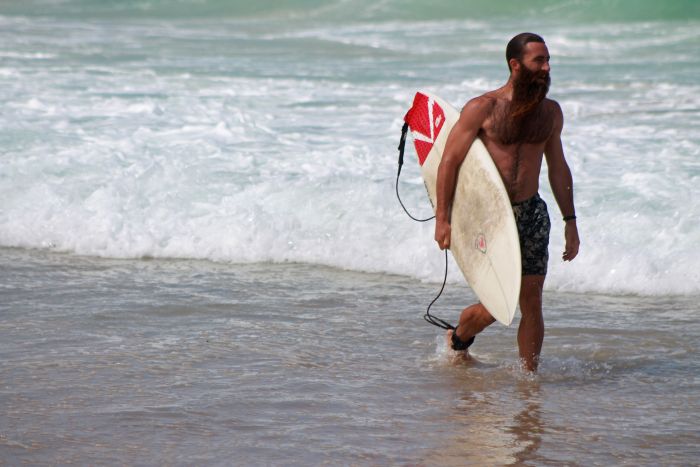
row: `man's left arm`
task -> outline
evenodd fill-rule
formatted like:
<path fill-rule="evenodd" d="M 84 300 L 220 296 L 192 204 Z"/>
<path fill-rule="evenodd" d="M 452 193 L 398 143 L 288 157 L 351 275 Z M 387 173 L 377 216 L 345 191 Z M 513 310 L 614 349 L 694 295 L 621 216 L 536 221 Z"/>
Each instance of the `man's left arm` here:
<path fill-rule="evenodd" d="M 554 197 L 565 220 L 565 250 L 562 256 L 563 261 L 571 261 L 577 256 L 580 243 L 576 223 L 573 190 L 573 182 L 570 169 L 565 159 L 561 139 L 561 134 L 563 127 L 563 114 L 560 107 L 556 102 L 552 101 L 554 108 L 554 116 L 555 122 L 552 135 L 545 145 L 545 156 L 548 167 L 548 176 Z"/>

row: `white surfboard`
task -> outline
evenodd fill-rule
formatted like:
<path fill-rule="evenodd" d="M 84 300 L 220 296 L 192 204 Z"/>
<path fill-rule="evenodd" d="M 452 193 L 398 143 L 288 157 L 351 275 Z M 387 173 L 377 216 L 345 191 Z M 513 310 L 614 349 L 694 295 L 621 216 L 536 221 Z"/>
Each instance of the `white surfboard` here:
<path fill-rule="evenodd" d="M 459 170 L 451 215 L 451 236 L 450 249 L 466 280 L 480 301 L 496 320 L 506 325 L 512 322 L 518 302 L 521 283 L 521 258 L 518 233 L 510 200 L 498 171 L 490 155 L 481 141 L 477 137 Z M 432 205 L 436 206 L 436 186 L 437 172 L 448 135 L 459 117 L 459 112 L 443 100 L 431 94 L 418 92 L 405 119 L 411 130 L 423 177 Z"/>

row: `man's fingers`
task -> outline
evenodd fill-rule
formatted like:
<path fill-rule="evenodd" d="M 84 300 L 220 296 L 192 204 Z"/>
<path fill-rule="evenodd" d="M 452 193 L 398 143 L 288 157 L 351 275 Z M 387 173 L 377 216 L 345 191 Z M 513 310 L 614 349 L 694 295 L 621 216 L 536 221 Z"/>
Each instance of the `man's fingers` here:
<path fill-rule="evenodd" d="M 438 244 L 439 248 L 442 250 L 449 248 L 450 244 L 451 230 L 448 225 L 446 227 L 442 225 L 436 225 L 435 239 Z"/>
<path fill-rule="evenodd" d="M 562 255 L 562 259 L 565 261 L 570 261 L 574 259 L 577 255 L 578 251 L 572 248 L 573 249 L 568 249 L 564 251 Z"/>

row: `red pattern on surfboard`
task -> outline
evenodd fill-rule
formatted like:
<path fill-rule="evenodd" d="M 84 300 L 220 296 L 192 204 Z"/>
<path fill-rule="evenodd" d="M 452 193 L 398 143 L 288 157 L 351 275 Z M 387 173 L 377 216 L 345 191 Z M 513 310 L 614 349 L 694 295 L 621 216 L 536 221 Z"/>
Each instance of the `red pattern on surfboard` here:
<path fill-rule="evenodd" d="M 409 125 L 413 136 L 415 148 L 417 153 L 420 165 L 422 166 L 434 144 L 443 126 L 445 119 L 444 112 L 440 105 L 427 95 L 418 92 L 415 96 L 412 107 L 407 113 L 403 120 Z"/>

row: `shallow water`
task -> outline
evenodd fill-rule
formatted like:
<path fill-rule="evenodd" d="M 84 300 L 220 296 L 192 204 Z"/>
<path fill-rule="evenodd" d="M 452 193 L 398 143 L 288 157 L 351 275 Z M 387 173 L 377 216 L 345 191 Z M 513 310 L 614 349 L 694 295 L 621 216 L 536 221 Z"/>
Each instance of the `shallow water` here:
<path fill-rule="evenodd" d="M 5 408 L 0 420 L 0 458 L 9 464 L 52 464 L 297 465 L 348 464 L 361 465 L 695 465 L 700 441 L 696 418 L 700 415 L 700 366 L 695 357 L 700 339 L 696 300 L 686 297 L 643 298 L 549 293 L 545 295 L 547 330 L 540 373 L 533 377 L 518 370 L 514 327 L 492 326 L 473 345 L 474 362 L 453 363 L 438 331 L 420 317 L 438 287 L 399 276 L 360 273 L 300 264 L 224 264 L 187 260 L 109 260 L 13 249 L 0 249 L 0 404 Z M 469 289 L 451 284 L 433 312 L 454 322 L 460 307 L 473 300 Z"/>
<path fill-rule="evenodd" d="M 475 0 L 401 1 L 293 0 L 255 3 L 225 0 L 124 0 L 30 0 L 0 4 L 0 309 L 0 463 L 170 465 L 696 465 L 700 456 L 698 352 L 700 204 L 694 202 L 700 175 L 699 3 L 695 1 L 534 1 L 529 4 Z M 435 92 L 456 106 L 503 83 L 508 76 L 503 55 L 506 40 L 525 29 L 543 34 L 552 54 L 552 97 L 560 101 L 566 117 L 563 144 L 574 175 L 582 248 L 575 262 L 561 264 L 562 224 L 554 221 L 545 302 L 547 329 L 540 372 L 533 376 L 519 371 L 515 329 L 494 325 L 476 340 L 471 362 L 453 362 L 438 330 L 422 321 L 424 308 L 437 291 L 444 267 L 429 224 L 418 226 L 407 219 L 395 200 L 396 148 L 402 119 L 417 89 Z M 433 311 L 451 321 L 474 297 L 452 264 L 447 291 Z M 401 180 L 402 198 L 419 217 L 431 210 L 410 150 Z M 543 169 L 541 191 L 554 220 L 558 214 Z"/>

